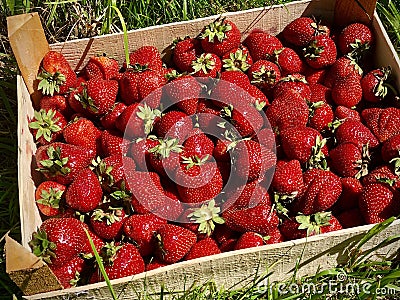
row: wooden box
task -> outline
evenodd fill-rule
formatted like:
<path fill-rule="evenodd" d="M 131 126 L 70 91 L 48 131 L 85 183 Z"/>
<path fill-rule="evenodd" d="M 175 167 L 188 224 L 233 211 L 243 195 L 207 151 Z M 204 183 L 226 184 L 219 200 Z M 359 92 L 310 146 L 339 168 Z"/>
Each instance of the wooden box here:
<path fill-rule="evenodd" d="M 368 225 L 283 243 L 230 252 L 179 263 L 130 277 L 113 280 L 114 289 L 124 299 L 137 299 L 145 287 L 148 292 L 159 292 L 162 284 L 169 291 L 179 291 L 189 287 L 195 282 L 199 284 L 211 279 L 219 286 L 229 287 L 257 273 L 261 273 L 273 265 L 271 280 L 281 280 L 287 278 L 301 254 L 303 254 L 298 275 L 311 274 L 320 268 L 329 268 L 335 266 L 346 258 L 346 249 L 362 237 L 372 226 Z M 28 128 L 28 118 L 33 116 L 33 107 L 30 95 L 22 78 L 18 76 L 18 104 L 19 112 L 18 135 L 19 189 L 22 235 L 22 247 L 29 249 L 28 243 L 32 234 L 42 222 L 34 201 L 34 167 L 31 168 L 36 148 Z M 279 33 L 292 20 L 302 15 L 317 15 L 332 22 L 335 2 L 331 0 L 297 1 L 289 4 L 224 14 L 236 24 L 244 35 L 254 28 L 261 28 L 274 35 Z M 173 39 L 187 35 L 196 36 L 202 27 L 219 16 L 211 16 L 201 19 L 146 28 L 129 32 L 129 43 L 131 51 L 145 44 L 155 45 L 163 54 L 168 55 L 168 48 Z M 61 51 L 76 70 L 82 68 L 90 56 L 105 52 L 122 62 L 124 58 L 122 33 L 50 45 L 51 49 Z M 373 20 L 373 28 L 376 36 L 375 65 L 391 65 L 398 89 L 400 85 L 400 62 L 376 13 Z M 110 299 L 111 297 L 105 282 L 69 289 L 38 294 L 25 297 L 29 299 L 70 299 L 76 297 L 87 299 Z M 365 247 L 369 248 L 389 236 L 400 232 L 400 221 L 395 221 L 389 228 L 371 240 Z M 15 272 L 24 268 L 36 268 L 37 260 L 27 262 L 24 266 L 8 264 L 8 271 Z M 395 251 L 400 245 L 399 241 L 384 250 Z M 7 252 L 8 257 L 17 254 Z"/>

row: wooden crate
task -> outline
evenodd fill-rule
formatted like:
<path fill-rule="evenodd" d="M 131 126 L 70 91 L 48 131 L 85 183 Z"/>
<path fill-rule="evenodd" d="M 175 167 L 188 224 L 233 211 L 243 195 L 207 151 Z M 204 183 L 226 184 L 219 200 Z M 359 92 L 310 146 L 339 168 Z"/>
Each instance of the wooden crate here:
<path fill-rule="evenodd" d="M 169 291 L 183 290 L 195 282 L 201 283 L 213 278 L 218 286 L 229 287 L 244 279 L 254 275 L 257 271 L 262 272 L 274 264 L 272 280 L 281 280 L 288 277 L 301 253 L 304 251 L 299 276 L 312 273 L 321 268 L 333 267 L 346 258 L 346 249 L 360 239 L 365 232 L 373 226 L 367 225 L 303 239 L 226 253 L 179 263 L 128 278 L 123 278 L 112 281 L 117 294 L 123 291 L 123 299 L 136 299 L 146 285 L 146 290 L 157 292 L 163 282 Z M 22 235 L 22 245 L 27 249 L 32 234 L 41 223 L 40 215 L 34 201 L 35 182 L 36 174 L 33 166 L 36 147 L 28 127 L 28 118 L 33 116 L 33 107 L 30 95 L 22 77 L 18 77 L 18 107 L 19 111 L 18 136 L 18 156 L 20 204 Z M 254 28 L 261 28 L 272 34 L 277 34 L 292 20 L 302 15 L 313 15 L 320 16 L 329 21 L 333 21 L 334 0 L 306 0 L 283 5 L 224 14 L 235 23 L 244 35 Z M 202 27 L 219 16 L 212 16 L 206 18 L 146 28 L 129 32 L 129 45 L 131 51 L 145 44 L 155 45 L 168 60 L 170 42 L 175 38 L 187 35 L 196 36 Z M 50 45 L 51 49 L 61 51 L 76 70 L 82 68 L 91 56 L 105 52 L 122 62 L 124 58 L 122 33 Z M 376 37 L 375 65 L 392 66 L 396 86 L 400 88 L 400 62 L 376 13 L 373 22 L 373 27 Z M 74 296 L 89 299 L 111 299 L 105 282 L 90 285 L 59 291 L 44 293 L 26 297 L 28 299 L 69 299 Z M 400 221 L 395 221 L 392 226 L 372 239 L 365 247 L 367 248 L 377 244 L 386 237 L 400 232 Z M 393 252 L 400 246 L 398 242 L 383 250 Z M 24 267 L 30 268 L 29 264 Z"/>

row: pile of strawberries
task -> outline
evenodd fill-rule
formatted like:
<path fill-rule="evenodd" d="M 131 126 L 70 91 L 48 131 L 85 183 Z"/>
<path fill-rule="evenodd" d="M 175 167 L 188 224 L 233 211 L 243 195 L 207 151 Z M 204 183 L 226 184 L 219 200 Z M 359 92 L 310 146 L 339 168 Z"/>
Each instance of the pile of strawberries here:
<path fill-rule="evenodd" d="M 238 26 L 226 19 L 219 19 L 205 27 L 196 38 L 187 37 L 174 42 L 172 61 L 165 64 L 155 46 L 144 46 L 131 53 L 124 64 L 104 55 L 91 57 L 82 71 L 75 73 L 61 53 L 51 51 L 44 57 L 38 77 L 38 87 L 44 95 L 29 125 L 38 147 L 35 159 L 43 180 L 37 186 L 35 200 L 44 220 L 30 242 L 34 253 L 44 259 L 65 288 L 76 285 L 103 280 L 91 249 L 97 248 L 109 279 L 129 276 L 177 262 L 228 251 L 270 244 L 384 220 L 400 213 L 400 157 L 400 109 L 396 108 L 398 97 L 389 83 L 390 67 L 376 69 L 370 62 L 375 39 L 369 27 L 356 22 L 342 29 L 336 29 L 308 17 L 300 17 L 292 22 L 276 37 L 262 30 L 252 30 L 243 41 Z"/>

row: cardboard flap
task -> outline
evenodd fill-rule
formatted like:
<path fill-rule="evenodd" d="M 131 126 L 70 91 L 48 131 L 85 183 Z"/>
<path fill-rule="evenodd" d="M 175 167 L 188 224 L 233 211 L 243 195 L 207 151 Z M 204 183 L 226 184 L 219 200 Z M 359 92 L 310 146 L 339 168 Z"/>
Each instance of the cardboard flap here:
<path fill-rule="evenodd" d="M 11 47 L 15 57 L 22 76 L 34 103 L 38 104 L 41 94 L 37 89 L 37 82 L 36 77 L 42 60 L 44 56 L 50 50 L 38 13 L 28 13 L 30 14 L 25 14 L 13 16 L 7 18 L 8 35 Z"/>
<path fill-rule="evenodd" d="M 344 27 L 350 24 L 350 23 L 359 22 L 367 25 L 371 24 L 376 6 L 377 0 L 336 0 L 335 4 L 334 19 L 334 23 L 340 27 Z"/>
<path fill-rule="evenodd" d="M 6 264 L 6 272 L 8 273 L 21 270 L 28 269 L 36 269 L 41 267 L 46 264 L 40 259 L 13 239 L 6 235 L 5 239 L 6 243 L 5 242 Z"/>

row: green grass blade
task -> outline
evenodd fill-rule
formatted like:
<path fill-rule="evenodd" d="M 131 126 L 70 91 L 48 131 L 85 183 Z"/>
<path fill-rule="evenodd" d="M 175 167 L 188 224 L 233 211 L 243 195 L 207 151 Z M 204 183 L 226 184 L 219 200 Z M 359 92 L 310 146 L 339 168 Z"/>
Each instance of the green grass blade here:
<path fill-rule="evenodd" d="M 124 42 L 125 60 L 128 67 L 130 63 L 129 54 L 129 44 L 128 40 L 127 29 L 125 21 L 123 16 L 120 10 L 115 6 L 111 6 L 111 8 L 115 10 L 119 18 L 123 29 L 124 37 Z"/>

